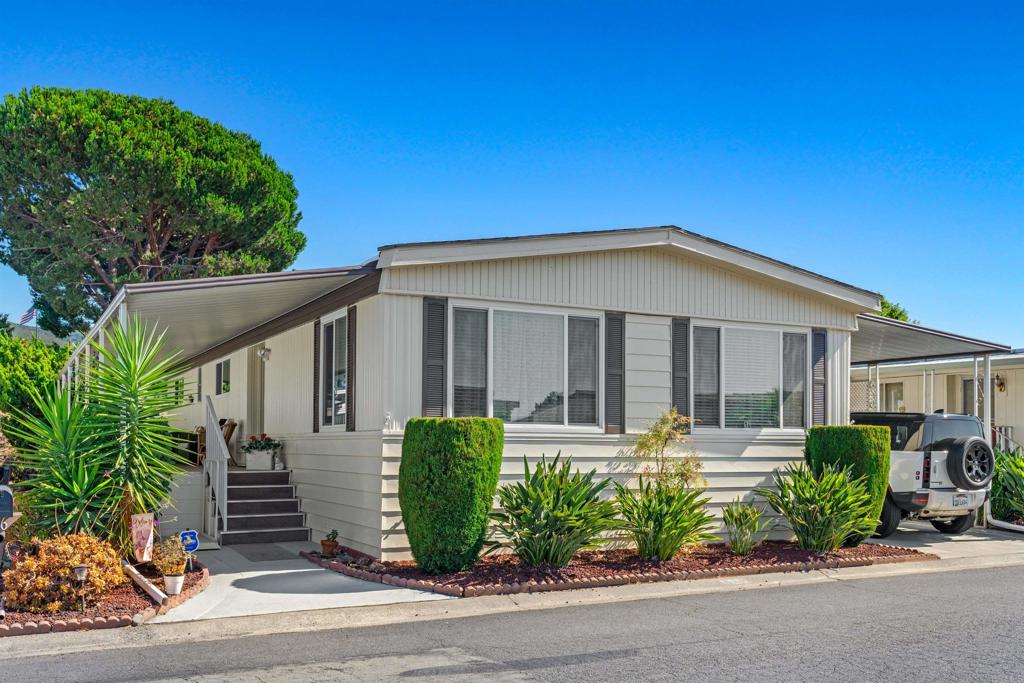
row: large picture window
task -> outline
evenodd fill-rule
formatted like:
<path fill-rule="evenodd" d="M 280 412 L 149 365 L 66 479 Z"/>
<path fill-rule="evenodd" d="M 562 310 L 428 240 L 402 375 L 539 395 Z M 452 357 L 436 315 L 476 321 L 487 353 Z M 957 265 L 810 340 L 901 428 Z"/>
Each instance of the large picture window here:
<path fill-rule="evenodd" d="M 809 379 L 808 333 L 783 331 L 769 328 L 694 325 L 692 335 L 693 360 L 693 419 L 696 426 L 742 429 L 783 428 L 805 428 L 808 420 L 807 390 Z"/>
<path fill-rule="evenodd" d="M 342 315 L 323 322 L 321 326 L 322 380 L 323 393 L 321 411 L 322 425 L 345 425 L 347 398 L 347 317 Z"/>
<path fill-rule="evenodd" d="M 600 322 L 598 317 L 554 313 L 454 306 L 452 310 L 451 383 L 451 414 L 458 416 L 494 416 L 511 425 L 597 426 L 599 421 L 599 347 Z"/>

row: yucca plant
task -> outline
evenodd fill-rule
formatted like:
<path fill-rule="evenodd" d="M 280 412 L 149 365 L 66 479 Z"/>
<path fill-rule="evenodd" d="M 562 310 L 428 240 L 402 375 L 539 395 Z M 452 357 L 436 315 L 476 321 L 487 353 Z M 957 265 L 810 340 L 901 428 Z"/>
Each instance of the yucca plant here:
<path fill-rule="evenodd" d="M 96 458 L 100 468 L 109 473 L 115 491 L 108 499 L 111 515 L 108 539 L 125 554 L 131 551 L 130 518 L 132 514 L 158 511 L 169 503 L 170 484 L 187 461 L 177 452 L 174 431 L 167 416 L 181 406 L 182 397 L 173 384 L 183 369 L 175 360 L 177 353 L 164 353 L 163 336 L 134 318 L 125 326 L 115 322 L 106 332 L 106 347 L 92 343 L 100 361 L 90 366 L 78 398 L 87 402 L 90 427 L 96 442 Z"/>
<path fill-rule="evenodd" d="M 709 499 L 701 496 L 705 491 L 698 489 L 689 490 L 660 480 L 652 483 L 640 477 L 636 491 L 622 484 L 616 483 L 618 507 L 623 518 L 622 529 L 629 535 L 635 544 L 639 555 L 644 558 L 665 561 L 675 556 L 683 546 L 716 538 L 708 532 L 714 525 L 712 516 L 705 507 Z"/>
<path fill-rule="evenodd" d="M 723 509 L 723 520 L 729 536 L 729 548 L 733 554 L 741 556 L 749 555 L 754 549 L 762 543 L 775 525 L 774 520 L 764 517 L 764 510 L 752 504 L 743 502 L 739 497 Z"/>
<path fill-rule="evenodd" d="M 1019 451 L 997 451 L 995 459 L 996 465 L 992 483 L 991 500 L 992 515 L 997 519 L 1007 521 L 1016 521 L 1024 518 L 1024 454 Z"/>
<path fill-rule="evenodd" d="M 818 476 L 805 464 L 801 463 L 773 472 L 773 478 L 776 488 L 759 488 L 754 491 L 763 497 L 774 510 L 785 517 L 802 549 L 819 552 L 832 552 L 842 547 L 847 539 L 853 536 L 870 534 L 877 524 L 873 511 L 872 499 L 862 478 L 851 479 L 847 469 L 838 469 L 830 464 L 824 464 Z"/>
<path fill-rule="evenodd" d="M 554 565 L 567 566 L 577 551 L 599 547 L 604 541 L 601 534 L 617 526 L 615 504 L 600 497 L 609 484 L 609 479 L 594 481 L 596 469 L 585 474 L 571 471 L 571 458 L 562 461 L 559 454 L 550 462 L 544 457 L 532 471 L 524 456 L 524 481 L 499 487 L 497 495 L 502 509 L 490 515 L 494 522 L 488 553 L 500 548 L 509 548 L 516 552 L 523 564 L 530 566 Z"/>
<path fill-rule="evenodd" d="M 96 441 L 85 406 L 71 397 L 68 390 L 52 386 L 41 395 L 33 393 L 34 412 L 15 410 L 5 425 L 6 431 L 17 438 L 20 444 L 18 462 L 25 473 L 21 505 L 34 511 L 35 531 L 47 536 L 81 533 L 96 533 L 107 526 L 112 492 L 111 480 L 100 468 L 96 455 Z"/>

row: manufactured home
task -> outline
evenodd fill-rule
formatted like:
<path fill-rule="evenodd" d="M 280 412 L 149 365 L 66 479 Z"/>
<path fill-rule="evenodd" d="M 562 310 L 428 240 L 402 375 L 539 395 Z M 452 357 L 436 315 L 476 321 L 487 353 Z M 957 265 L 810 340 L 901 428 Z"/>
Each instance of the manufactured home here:
<path fill-rule="evenodd" d="M 375 557 L 398 560 L 409 555 L 396 491 L 404 424 L 413 416 L 495 416 L 506 423 L 504 482 L 522 474 L 522 459 L 562 453 L 580 467 L 626 479 L 637 471 L 629 450 L 636 434 L 671 405 L 693 420 L 691 444 L 702 457 L 712 507 L 717 508 L 767 482 L 776 468 L 801 458 L 805 429 L 814 424 L 846 424 L 850 413 L 850 364 L 894 362 L 917 357 L 1006 352 L 1007 347 L 878 318 L 879 294 L 688 231 L 671 226 L 520 237 L 386 245 L 373 260 L 351 267 L 125 286 L 87 337 L 100 343 L 109 322 L 137 317 L 164 330 L 167 346 L 186 360 L 186 407 L 172 418 L 185 435 L 206 426 L 206 459 L 179 481 L 168 523 L 199 528 L 222 544 L 303 539 L 337 528 L 340 543 Z M 245 470 L 242 439 L 264 432 L 283 442 L 283 472 Z M 70 375 L 87 357 L 82 344 L 65 370 Z M 219 420 L 235 423 L 229 443 L 222 439 Z"/>

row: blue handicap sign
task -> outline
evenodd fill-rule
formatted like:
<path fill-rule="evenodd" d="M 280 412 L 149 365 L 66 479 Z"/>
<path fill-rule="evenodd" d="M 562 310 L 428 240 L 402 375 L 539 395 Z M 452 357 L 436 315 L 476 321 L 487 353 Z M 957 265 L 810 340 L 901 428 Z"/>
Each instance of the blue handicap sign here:
<path fill-rule="evenodd" d="M 187 530 L 180 532 L 179 537 L 184 547 L 185 551 L 191 553 L 196 551 L 199 546 L 199 539 L 197 531 L 193 530 Z"/>

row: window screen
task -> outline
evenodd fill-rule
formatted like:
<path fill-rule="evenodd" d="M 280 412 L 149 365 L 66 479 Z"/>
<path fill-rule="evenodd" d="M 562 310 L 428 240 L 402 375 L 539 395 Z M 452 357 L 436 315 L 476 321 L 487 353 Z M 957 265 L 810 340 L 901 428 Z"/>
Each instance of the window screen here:
<path fill-rule="evenodd" d="M 807 339 L 806 334 L 788 333 L 783 333 L 783 426 L 800 428 L 805 427 L 807 374 L 808 374 Z"/>
<path fill-rule="evenodd" d="M 502 311 L 493 311 L 493 416 L 511 423 L 530 423 L 563 424 L 563 336 L 564 316 L 555 315 Z"/>
<path fill-rule="evenodd" d="M 453 413 L 456 417 L 479 416 L 487 416 L 487 310 L 454 308 L 453 313 Z"/>
<path fill-rule="evenodd" d="M 344 425 L 345 421 L 347 401 L 347 342 L 348 338 L 347 329 L 347 318 L 339 318 L 334 325 L 335 329 L 333 349 L 333 382 L 327 386 L 333 386 L 334 406 L 334 419 L 333 424 Z"/>
<path fill-rule="evenodd" d="M 568 423 L 575 425 L 597 425 L 598 352 L 598 320 L 591 318 L 568 317 Z"/>
<path fill-rule="evenodd" d="M 719 392 L 720 354 L 720 330 L 716 328 L 693 327 L 693 390 L 694 394 L 693 417 L 695 424 L 706 426 L 720 426 L 720 396 Z"/>
<path fill-rule="evenodd" d="M 778 332 L 761 330 L 730 328 L 725 331 L 723 386 L 725 410 L 725 428 L 753 428 L 778 427 L 780 423 L 779 409 L 780 341 Z"/>

